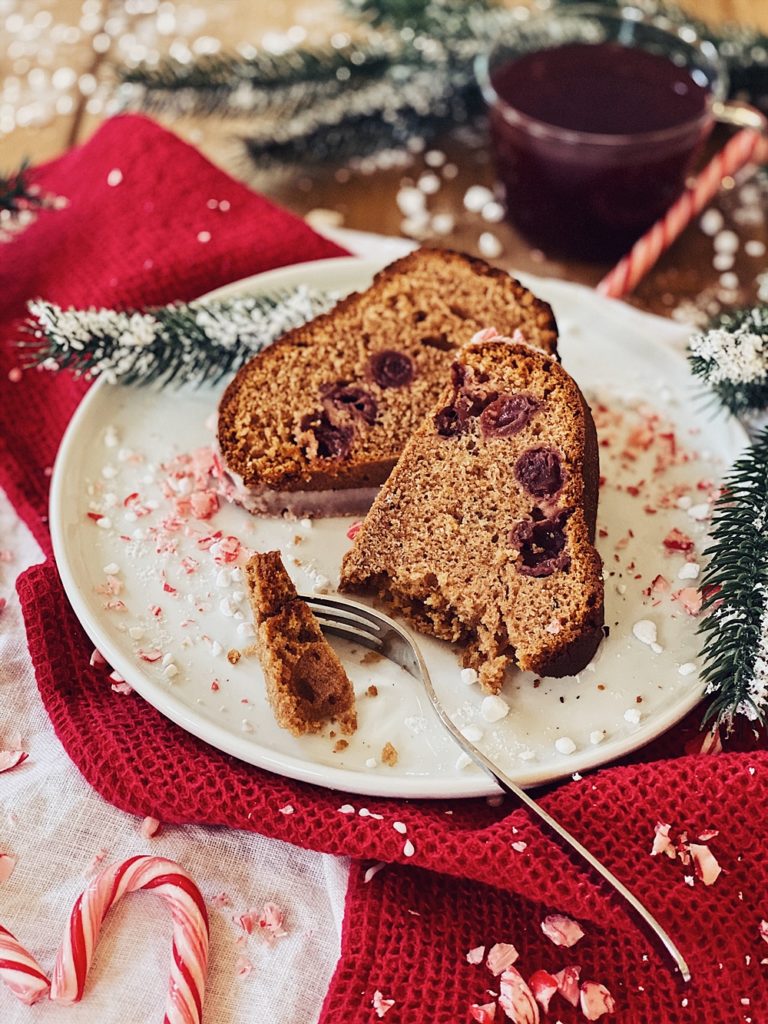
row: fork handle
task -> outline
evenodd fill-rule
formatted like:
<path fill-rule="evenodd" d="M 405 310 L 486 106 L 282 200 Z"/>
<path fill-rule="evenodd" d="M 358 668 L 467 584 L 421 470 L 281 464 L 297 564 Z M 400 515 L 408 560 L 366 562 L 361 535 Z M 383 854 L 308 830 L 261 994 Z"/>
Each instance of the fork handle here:
<path fill-rule="evenodd" d="M 501 789 L 513 795 L 540 819 L 544 822 L 626 900 L 657 938 L 673 960 L 684 982 L 691 982 L 691 972 L 681 952 L 668 934 L 651 913 L 619 879 L 524 790 L 505 775 L 497 766 L 469 741 L 464 736 L 440 706 L 438 712 L 443 722 L 466 753 L 495 780 Z"/>

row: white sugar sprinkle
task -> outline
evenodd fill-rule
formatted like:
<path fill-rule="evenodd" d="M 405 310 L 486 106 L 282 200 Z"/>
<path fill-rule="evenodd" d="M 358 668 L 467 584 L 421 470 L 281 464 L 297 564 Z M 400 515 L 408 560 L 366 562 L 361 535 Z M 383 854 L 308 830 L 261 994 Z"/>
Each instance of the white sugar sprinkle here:
<path fill-rule="evenodd" d="M 456 761 L 456 767 L 458 770 L 462 770 L 468 767 L 474 763 L 472 759 L 466 753 L 462 752 L 458 757 Z"/>
<path fill-rule="evenodd" d="M 413 844 L 409 838 L 405 843 L 403 849 L 403 853 L 405 857 L 411 857 L 415 854 L 415 849 Z"/>
<path fill-rule="evenodd" d="M 254 732 L 254 728 L 251 722 L 246 719 L 241 719 L 241 732 L 249 734 Z"/>
<path fill-rule="evenodd" d="M 418 181 L 418 189 L 427 195 L 432 195 L 438 192 L 442 184 L 440 178 L 435 174 L 431 172 L 427 172 L 420 177 Z"/>
<path fill-rule="evenodd" d="M 200 231 L 197 235 L 197 240 L 203 244 L 207 243 L 211 240 L 211 236 L 210 232 L 206 231 Z"/>
<path fill-rule="evenodd" d="M 240 622 L 237 627 L 237 632 L 240 637 L 250 637 L 255 635 L 255 630 L 253 624 L 249 622 Z"/>
<path fill-rule="evenodd" d="M 497 695 L 492 695 L 484 698 L 481 705 L 481 712 L 482 716 L 487 722 L 491 723 L 499 721 L 506 717 L 509 712 L 509 706 L 504 699 Z"/>
<path fill-rule="evenodd" d="M 472 685 L 478 681 L 478 674 L 476 670 L 472 668 L 463 668 L 460 673 L 461 682 L 467 686 Z"/>
<path fill-rule="evenodd" d="M 278 812 L 285 815 L 289 815 L 294 813 L 294 807 L 290 804 L 288 804 L 278 809 Z"/>
<path fill-rule="evenodd" d="M 505 213 L 505 209 L 503 205 L 495 200 L 484 205 L 481 212 L 482 219 L 490 223 L 499 223 L 504 219 Z"/>
<path fill-rule="evenodd" d="M 369 883 L 383 868 L 387 866 L 385 862 L 378 862 L 367 869 L 364 875 L 364 883 Z"/>
<path fill-rule="evenodd" d="M 400 834 L 405 835 L 407 831 L 407 826 L 402 822 L 398 820 L 398 821 L 393 822 L 393 829 Z"/>
<path fill-rule="evenodd" d="M 558 753 L 565 755 L 569 755 L 575 752 L 577 748 L 575 742 L 569 737 L 560 737 L 555 742 L 554 746 Z"/>
<path fill-rule="evenodd" d="M 451 234 L 455 227 L 455 218 L 452 213 L 444 212 L 440 212 L 433 215 L 431 219 L 431 229 L 434 234 L 442 236 Z"/>
<path fill-rule="evenodd" d="M 340 813 L 347 814 L 354 814 L 355 810 L 353 806 L 349 804 L 344 804 L 338 809 Z"/>
<path fill-rule="evenodd" d="M 680 569 L 677 574 L 679 579 L 685 580 L 686 579 L 696 579 L 699 575 L 700 571 L 700 567 L 698 563 L 690 562 L 686 562 Z"/>
<path fill-rule="evenodd" d="M 378 763 L 375 758 L 368 758 L 365 763 L 367 768 L 376 768 Z"/>
<path fill-rule="evenodd" d="M 640 711 L 635 708 L 628 708 L 624 713 L 624 718 L 628 723 L 636 725 L 640 722 L 642 716 Z"/>
<path fill-rule="evenodd" d="M 725 222 L 723 216 L 718 209 L 709 209 L 704 213 L 699 222 L 700 229 L 705 234 L 709 236 L 715 236 L 720 230 Z"/>
<path fill-rule="evenodd" d="M 479 742 L 483 737 L 483 730 L 478 727 L 473 725 L 469 725 L 461 729 L 461 735 L 471 743 Z"/>
<path fill-rule="evenodd" d="M 525 748 L 517 753 L 517 757 L 521 760 L 525 762 L 529 761 L 534 760 L 536 756 L 535 751 L 529 748 Z"/>
<path fill-rule="evenodd" d="M 651 649 L 656 655 L 662 653 L 664 649 L 662 645 L 661 646 L 658 642 L 654 642 L 649 645 Z"/>
<path fill-rule="evenodd" d="M 132 639 L 137 640 L 143 639 L 144 634 L 144 628 L 139 626 L 129 627 L 129 635 Z"/>
<path fill-rule="evenodd" d="M 590 733 L 589 740 L 591 745 L 597 745 L 601 743 L 605 738 L 606 734 L 604 730 L 595 730 Z"/>
<path fill-rule="evenodd" d="M 687 676 L 691 674 L 696 671 L 696 667 L 695 663 L 691 662 L 687 662 L 680 665 L 678 669 L 678 673 L 682 676 Z"/>
<path fill-rule="evenodd" d="M 486 258 L 493 259 L 499 257 L 503 252 L 503 247 L 501 242 L 497 236 L 491 232 L 482 232 L 478 240 L 478 249 L 481 255 Z"/>
<path fill-rule="evenodd" d="M 703 521 L 710 515 L 710 507 L 708 503 L 701 503 L 691 506 L 688 510 L 688 516 L 695 521 Z"/>
<path fill-rule="evenodd" d="M 737 251 L 740 243 L 739 236 L 733 230 L 722 230 L 717 233 L 713 240 L 714 249 L 718 252 L 724 252 L 733 253 Z"/>
<path fill-rule="evenodd" d="M 119 169 L 115 168 L 115 169 L 110 170 L 107 176 L 107 183 L 109 187 L 114 187 L 122 183 L 123 179 L 123 172 Z"/>
<path fill-rule="evenodd" d="M 110 518 L 106 516 L 101 516 L 96 522 L 97 527 L 102 529 L 107 530 L 112 528 L 112 522 Z"/>
<path fill-rule="evenodd" d="M 170 652 L 163 655 L 161 662 L 162 666 L 167 666 L 173 662 L 173 656 Z"/>
<path fill-rule="evenodd" d="M 632 628 L 633 635 L 642 643 L 649 646 L 657 642 L 657 628 L 655 622 L 645 619 L 636 621 Z"/>
<path fill-rule="evenodd" d="M 110 563 L 103 567 L 103 572 L 108 575 L 115 575 L 120 573 L 120 567 L 115 563 Z"/>
<path fill-rule="evenodd" d="M 166 678 L 171 679 L 178 675 L 179 670 L 176 665 L 171 663 L 166 666 L 163 670 L 163 674 Z"/>
<path fill-rule="evenodd" d="M 473 185 L 466 191 L 463 202 L 466 209 L 470 212 L 479 213 L 487 203 L 493 202 L 495 198 L 493 192 L 485 186 Z"/>

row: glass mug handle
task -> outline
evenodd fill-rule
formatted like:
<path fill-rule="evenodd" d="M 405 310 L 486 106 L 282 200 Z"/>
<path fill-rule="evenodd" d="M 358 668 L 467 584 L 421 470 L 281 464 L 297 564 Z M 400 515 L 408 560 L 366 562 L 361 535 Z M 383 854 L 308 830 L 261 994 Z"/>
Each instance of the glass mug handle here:
<path fill-rule="evenodd" d="M 712 115 L 715 121 L 742 129 L 749 129 L 760 133 L 768 139 L 768 120 L 762 112 L 755 107 L 747 103 L 736 101 L 715 101 L 712 105 Z"/>

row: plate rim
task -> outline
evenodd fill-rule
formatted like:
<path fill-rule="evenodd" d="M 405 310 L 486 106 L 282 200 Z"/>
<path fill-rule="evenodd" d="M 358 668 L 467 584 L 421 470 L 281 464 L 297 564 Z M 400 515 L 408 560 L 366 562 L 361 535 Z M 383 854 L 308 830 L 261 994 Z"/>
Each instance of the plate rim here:
<path fill-rule="evenodd" d="M 54 463 L 49 500 L 49 521 L 54 561 L 72 610 L 88 636 L 110 664 L 143 699 L 171 721 L 205 743 L 244 762 L 285 777 L 341 792 L 372 797 L 408 799 L 460 799 L 493 796 L 501 791 L 485 773 L 450 778 L 441 786 L 441 776 L 401 776 L 370 775 L 356 770 L 311 762 L 289 753 L 275 753 L 195 712 L 171 690 L 160 689 L 103 629 L 83 597 L 68 557 L 63 503 L 66 474 L 64 469 L 79 433 L 80 425 L 106 390 L 125 387 L 100 379 L 86 392 L 65 429 Z M 546 769 L 521 771 L 512 777 L 525 789 L 555 783 L 577 772 L 592 771 L 633 753 L 681 721 L 702 699 L 704 682 L 680 701 L 633 732 L 615 738 L 590 750 L 586 748 L 564 761 L 562 771 L 553 771 L 551 763 Z M 362 259 L 352 256 L 309 261 L 277 268 L 223 285 L 195 300 L 200 303 L 225 298 L 247 290 L 267 291 L 276 281 L 283 287 L 287 278 L 337 273 L 341 276 L 351 273 L 363 281 L 392 261 L 389 257 Z M 649 334 L 645 341 L 670 359 L 684 360 L 683 354 Z M 585 286 L 572 282 L 541 278 L 537 280 L 565 291 L 584 290 Z M 641 322 L 667 320 L 623 304 L 622 314 L 628 309 Z M 730 422 L 745 446 L 749 439 L 742 425 L 734 419 Z"/>

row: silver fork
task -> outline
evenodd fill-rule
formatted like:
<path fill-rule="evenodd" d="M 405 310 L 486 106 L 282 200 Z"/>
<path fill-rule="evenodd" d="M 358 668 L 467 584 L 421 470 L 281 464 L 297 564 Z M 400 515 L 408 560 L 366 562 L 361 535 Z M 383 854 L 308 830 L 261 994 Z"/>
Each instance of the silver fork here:
<path fill-rule="evenodd" d="M 532 798 L 481 751 L 464 737 L 443 708 L 434 689 L 428 670 L 417 645 L 410 632 L 384 614 L 358 602 L 335 596 L 302 596 L 317 618 L 324 631 L 362 644 L 397 664 L 423 683 L 429 698 L 441 721 L 461 748 L 494 779 L 501 789 L 513 795 L 543 821 L 624 898 L 658 939 L 671 957 L 685 982 L 691 981 L 691 972 L 679 949 L 656 919 L 622 882 Z"/>

